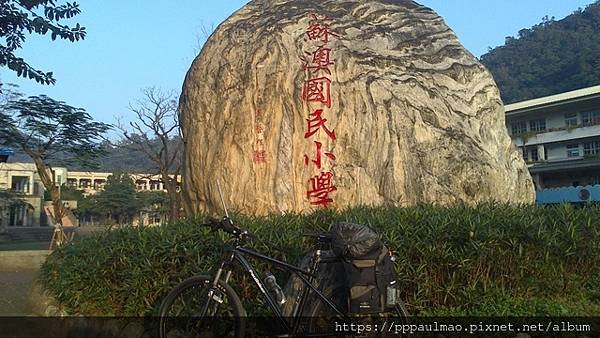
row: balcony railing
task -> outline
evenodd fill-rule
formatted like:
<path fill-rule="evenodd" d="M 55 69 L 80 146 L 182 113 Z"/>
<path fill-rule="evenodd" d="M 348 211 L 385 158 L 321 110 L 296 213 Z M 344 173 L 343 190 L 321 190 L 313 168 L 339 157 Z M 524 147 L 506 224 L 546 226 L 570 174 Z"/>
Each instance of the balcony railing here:
<path fill-rule="evenodd" d="M 530 132 L 516 135 L 512 135 L 514 143 L 518 146 L 525 146 L 542 144 L 546 143 L 566 141 L 577 139 L 593 137 L 600 137 L 600 125 L 596 125 L 592 126 L 587 126 L 567 128 L 558 128 L 548 129 L 547 131 L 539 132 Z"/>

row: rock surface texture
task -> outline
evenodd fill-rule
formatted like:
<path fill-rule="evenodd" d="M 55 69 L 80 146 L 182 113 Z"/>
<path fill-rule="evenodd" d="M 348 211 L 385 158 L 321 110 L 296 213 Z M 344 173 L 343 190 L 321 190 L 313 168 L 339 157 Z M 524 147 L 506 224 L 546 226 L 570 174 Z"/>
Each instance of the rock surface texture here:
<path fill-rule="evenodd" d="M 180 103 L 181 124 L 185 141 L 185 197 L 187 208 L 192 211 L 222 212 L 216 181 L 220 180 L 226 203 L 231 208 L 248 214 L 262 214 L 295 211 L 304 212 L 325 206 L 340 208 L 358 205 L 413 205 L 417 203 L 450 204 L 456 202 L 470 203 L 490 200 L 528 203 L 534 200 L 533 184 L 525 164 L 506 132 L 503 104 L 491 75 L 459 42 L 455 35 L 435 12 L 412 1 L 392 0 L 254 0 L 235 13 L 217 28 L 187 72 Z M 330 100 L 324 99 L 328 87 Z"/>

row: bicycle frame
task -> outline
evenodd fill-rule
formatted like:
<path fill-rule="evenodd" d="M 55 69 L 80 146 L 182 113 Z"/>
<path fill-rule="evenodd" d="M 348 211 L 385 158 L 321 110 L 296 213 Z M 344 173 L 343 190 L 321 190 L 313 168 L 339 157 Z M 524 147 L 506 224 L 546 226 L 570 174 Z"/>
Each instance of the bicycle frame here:
<path fill-rule="evenodd" d="M 297 314 L 302 314 L 309 292 L 313 291 L 317 297 L 340 317 L 347 319 L 347 316 L 329 299 L 314 286 L 313 282 L 316 277 L 313 273 L 319 264 L 328 262 L 321 259 L 321 250 L 317 250 L 310 271 L 306 271 L 298 267 L 251 250 L 240 245 L 236 244 L 234 248 L 227 251 L 219 267 L 214 275 L 213 284 L 214 288 L 225 271 L 225 278 L 222 278 L 227 284 L 231 276 L 234 262 L 237 261 L 245 271 L 249 274 L 256 285 L 259 289 L 281 326 L 289 333 L 296 334 L 300 327 L 300 316 Z M 245 256 L 249 256 L 259 260 L 265 261 L 286 271 L 293 273 L 298 276 L 303 283 L 304 287 L 292 314 L 293 322 L 289 323 L 283 316 L 283 314 L 276 302 L 267 290 L 265 285 L 257 272 L 247 260 Z"/>

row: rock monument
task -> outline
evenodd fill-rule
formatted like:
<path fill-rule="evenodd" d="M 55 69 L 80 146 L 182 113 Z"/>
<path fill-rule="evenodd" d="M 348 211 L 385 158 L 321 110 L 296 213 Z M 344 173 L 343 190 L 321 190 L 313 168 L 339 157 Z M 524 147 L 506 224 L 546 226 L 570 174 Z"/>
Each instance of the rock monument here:
<path fill-rule="evenodd" d="M 230 208 L 249 214 L 304 212 L 323 207 L 343 208 L 358 205 L 389 205 L 402 206 L 426 203 L 480 202 L 490 200 L 528 203 L 534 200 L 533 184 L 525 164 L 506 131 L 503 105 L 492 76 L 459 42 L 455 35 L 434 11 L 412 1 L 394 0 L 253 0 L 223 22 L 211 36 L 187 73 L 180 102 L 180 116 L 185 143 L 184 198 L 189 211 L 223 212 L 216 183 L 220 181 L 226 203 Z"/>

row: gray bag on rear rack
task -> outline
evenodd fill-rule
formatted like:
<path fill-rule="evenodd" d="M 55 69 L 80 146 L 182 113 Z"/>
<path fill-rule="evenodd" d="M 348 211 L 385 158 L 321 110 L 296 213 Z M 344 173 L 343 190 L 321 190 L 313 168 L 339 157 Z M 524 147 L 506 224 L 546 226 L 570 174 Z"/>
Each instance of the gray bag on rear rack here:
<path fill-rule="evenodd" d="M 365 225 L 341 222 L 339 222 L 333 225 L 331 232 L 332 240 L 332 249 L 337 256 L 343 258 L 350 259 L 363 257 L 368 254 L 376 250 L 381 248 L 383 244 L 380 239 L 378 234 Z"/>
<path fill-rule="evenodd" d="M 393 261 L 388 249 L 382 242 L 378 234 L 365 225 L 340 222 L 335 224 L 331 230 L 332 238 L 332 250 L 345 261 L 344 267 L 346 274 L 346 281 L 349 292 L 347 309 L 350 314 L 370 314 L 384 312 L 393 308 L 396 304 L 399 294 L 398 284 Z"/>

